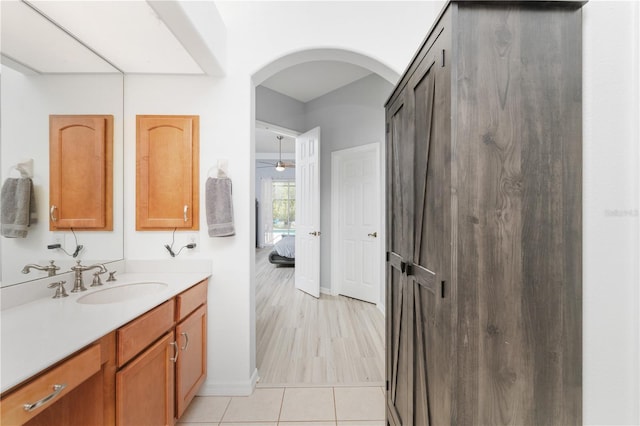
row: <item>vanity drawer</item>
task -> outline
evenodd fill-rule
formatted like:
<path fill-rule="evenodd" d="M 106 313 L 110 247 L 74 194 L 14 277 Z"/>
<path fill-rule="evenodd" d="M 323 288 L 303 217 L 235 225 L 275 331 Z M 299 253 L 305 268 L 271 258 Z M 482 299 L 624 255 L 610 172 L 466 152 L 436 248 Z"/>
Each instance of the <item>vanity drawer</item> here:
<path fill-rule="evenodd" d="M 159 306 L 134 320 L 117 330 L 117 364 L 120 368 L 136 355 L 155 341 L 173 327 L 174 309 L 174 305 L 173 298 Z"/>
<path fill-rule="evenodd" d="M 1 419 L 0 423 L 4 425 L 21 425 L 48 408 L 96 373 L 101 370 L 101 345 L 94 345 L 63 362 L 10 394 L 0 402 Z M 25 403 L 33 406 L 30 412 L 25 409 Z"/>
<path fill-rule="evenodd" d="M 206 279 L 180 294 L 176 298 L 176 322 L 178 322 L 185 318 L 202 304 L 206 303 L 207 297 L 207 289 L 208 279 Z"/>

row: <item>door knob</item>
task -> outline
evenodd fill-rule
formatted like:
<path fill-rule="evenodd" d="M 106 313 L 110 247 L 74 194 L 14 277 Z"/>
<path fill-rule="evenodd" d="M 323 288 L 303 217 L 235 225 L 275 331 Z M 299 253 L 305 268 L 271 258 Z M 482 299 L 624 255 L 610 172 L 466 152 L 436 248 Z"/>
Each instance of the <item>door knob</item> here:
<path fill-rule="evenodd" d="M 315 231 L 313 232 L 309 232 L 309 235 L 316 236 L 320 236 L 321 234 L 321 232 L 319 231 Z"/>
<path fill-rule="evenodd" d="M 377 232 L 372 232 L 374 233 L 369 233 L 368 236 L 370 237 L 377 238 Z"/>

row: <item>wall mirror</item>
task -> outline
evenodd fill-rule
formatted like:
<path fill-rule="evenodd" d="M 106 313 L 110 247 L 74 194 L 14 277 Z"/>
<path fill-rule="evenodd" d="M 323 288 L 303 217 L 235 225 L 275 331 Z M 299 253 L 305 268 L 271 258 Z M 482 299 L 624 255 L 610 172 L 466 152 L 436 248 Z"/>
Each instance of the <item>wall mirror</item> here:
<path fill-rule="evenodd" d="M 7 178 L 21 176 L 15 165 L 33 160 L 32 177 L 34 186 L 37 222 L 29 227 L 26 238 L 0 238 L 0 286 L 5 287 L 47 277 L 47 272 L 34 270 L 26 274 L 21 271 L 26 264 L 47 265 L 52 259 L 59 268 L 58 274 L 65 272 L 78 260 L 87 263 L 118 261 L 124 257 L 123 212 L 123 117 L 124 77 L 122 73 L 56 24 L 55 19 L 45 16 L 28 3 L 15 1 L 0 1 L 2 67 L 0 77 L 1 89 L 0 120 L 1 152 L 0 171 L 3 184 Z M 113 231 L 108 231 L 55 231 L 49 231 L 49 117 L 53 114 L 113 114 Z M 83 246 L 75 259 L 60 249 L 47 249 L 51 244 L 59 244 L 71 255 L 79 244 Z"/>

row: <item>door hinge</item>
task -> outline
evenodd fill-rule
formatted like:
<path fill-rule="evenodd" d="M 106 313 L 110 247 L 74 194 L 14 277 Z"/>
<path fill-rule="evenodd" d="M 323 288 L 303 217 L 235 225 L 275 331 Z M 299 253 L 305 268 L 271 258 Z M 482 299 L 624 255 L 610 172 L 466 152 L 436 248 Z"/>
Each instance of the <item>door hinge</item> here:
<path fill-rule="evenodd" d="M 385 124 L 385 133 L 389 133 L 389 131 L 390 127 L 388 122 L 386 123 Z"/>
<path fill-rule="evenodd" d="M 389 382 L 390 381 L 386 380 L 386 391 L 387 391 L 391 390 L 389 388 Z"/>
<path fill-rule="evenodd" d="M 441 281 L 441 298 L 445 298 L 445 281 Z"/>
<path fill-rule="evenodd" d="M 441 54 L 441 67 L 444 67 L 445 65 L 445 51 L 446 50 L 442 49 Z"/>
<path fill-rule="evenodd" d="M 387 251 L 386 254 L 386 262 L 389 262 L 390 260 L 390 252 Z"/>

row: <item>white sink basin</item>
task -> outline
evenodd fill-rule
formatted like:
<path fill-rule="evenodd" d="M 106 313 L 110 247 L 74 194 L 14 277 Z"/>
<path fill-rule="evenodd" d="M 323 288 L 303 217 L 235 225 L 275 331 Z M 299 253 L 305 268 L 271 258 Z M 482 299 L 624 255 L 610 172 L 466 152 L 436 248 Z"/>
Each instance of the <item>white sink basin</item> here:
<path fill-rule="evenodd" d="M 105 304 L 121 302 L 155 293 L 166 289 L 168 285 L 164 283 L 156 282 L 138 282 L 102 289 L 85 295 L 77 299 L 77 303 L 86 304 Z"/>

